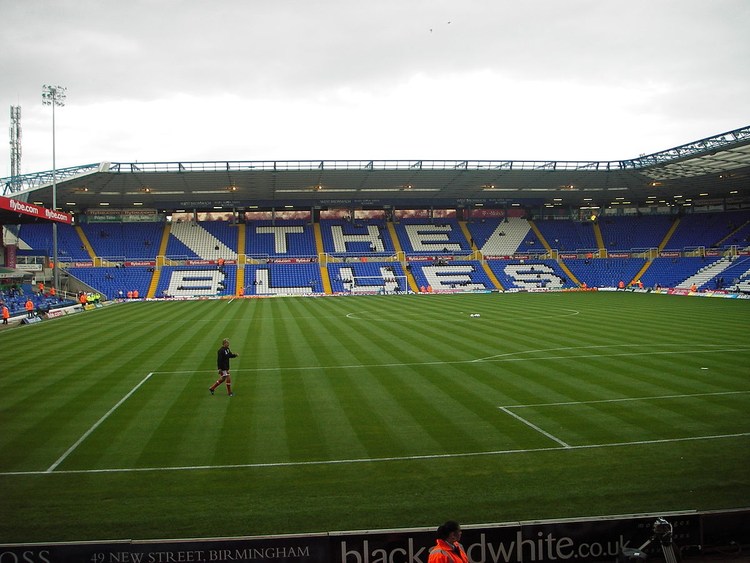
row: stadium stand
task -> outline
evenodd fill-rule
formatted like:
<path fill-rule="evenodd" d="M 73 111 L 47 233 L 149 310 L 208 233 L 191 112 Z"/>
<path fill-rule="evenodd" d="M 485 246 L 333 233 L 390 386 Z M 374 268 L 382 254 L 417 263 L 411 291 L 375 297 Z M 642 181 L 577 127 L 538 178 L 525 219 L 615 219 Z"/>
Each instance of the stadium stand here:
<path fill-rule="evenodd" d="M 650 216 L 618 217 L 607 217 L 598 219 L 598 225 L 601 231 L 605 246 L 608 251 L 635 251 L 659 247 L 662 242 L 674 220 L 673 216 L 663 215 L 654 215 Z"/>
<path fill-rule="evenodd" d="M 578 222 L 566 220 L 541 220 L 534 223 L 542 234 L 551 248 L 561 251 L 585 251 L 596 252 L 598 249 L 592 226 L 590 222 Z M 527 246 L 534 247 L 539 243 L 528 237 L 524 242 Z"/>
<path fill-rule="evenodd" d="M 375 256 L 391 255 L 396 252 L 384 222 L 377 220 L 347 221 L 341 220 L 322 220 L 320 224 L 324 251 L 333 256 L 344 256 L 348 254 L 365 254 Z"/>
<path fill-rule="evenodd" d="M 558 289 L 575 287 L 573 281 L 569 279 L 558 263 L 554 260 L 535 260 L 531 261 L 525 260 L 493 260 L 489 262 L 490 267 L 500 283 L 506 289 L 528 290 L 537 289 Z"/>
<path fill-rule="evenodd" d="M 416 219 L 407 219 L 397 223 L 395 227 L 402 248 L 407 254 L 422 255 L 455 254 L 467 254 L 471 252 L 470 244 L 464 235 L 459 223 L 455 220 L 440 219 L 432 222 Z"/>
<path fill-rule="evenodd" d="M 318 264 L 310 262 L 311 263 L 272 263 L 261 265 L 245 265 L 245 295 L 304 295 L 322 292 L 322 281 Z"/>
<path fill-rule="evenodd" d="M 290 220 L 288 221 L 255 221 L 247 224 L 246 231 L 246 254 L 255 257 L 308 257 L 317 255 L 314 233 L 311 226 L 300 220 Z"/>
<path fill-rule="evenodd" d="M 140 296 L 146 296 L 153 273 L 146 267 L 114 267 L 72 267 L 67 270 L 69 274 L 73 276 L 92 289 L 99 292 L 108 299 L 115 299 L 125 297 L 129 291 L 137 290 Z"/>
<path fill-rule="evenodd" d="M 235 295 L 236 289 L 236 279 L 237 267 L 233 265 L 194 265 L 190 266 L 166 266 L 162 268 L 155 296 L 159 297 L 172 296 L 228 296 Z"/>
<path fill-rule="evenodd" d="M 0 301 L 8 307 L 11 318 L 27 314 L 25 307 L 27 299 L 31 298 L 35 310 L 41 312 L 67 306 L 73 304 L 71 300 L 35 291 L 31 284 L 22 284 L 0 291 Z"/>
<path fill-rule="evenodd" d="M 181 257 L 193 260 L 237 260 L 237 228 L 226 222 L 186 222 L 172 224 L 167 249 L 167 256 L 174 259 Z"/>
<path fill-rule="evenodd" d="M 567 261 L 566 263 L 571 271 L 581 283 L 585 283 L 589 287 L 617 287 L 620 281 L 629 284 L 644 265 L 644 260 L 637 258 L 595 258 L 591 259 L 582 259 Z"/>
<path fill-rule="evenodd" d="M 400 263 L 388 262 L 369 262 L 354 261 L 356 262 L 332 263 L 328 265 L 328 271 L 333 293 L 360 292 L 405 292 L 409 289 L 406 280 L 406 275 Z"/>
<path fill-rule="evenodd" d="M 105 261 L 114 262 L 149 260 L 154 260 L 157 254 L 164 226 L 160 223 L 119 223 L 105 224 L 97 223 L 95 224 L 83 224 L 81 228 L 95 255 Z"/>
<path fill-rule="evenodd" d="M 663 287 L 686 287 L 683 283 L 702 268 L 709 266 L 719 258 L 689 257 L 661 257 L 653 260 L 649 268 L 640 278 L 646 287 L 656 287 L 657 285 Z"/>
<path fill-rule="evenodd" d="M 722 213 L 706 213 L 686 215 L 680 218 L 680 222 L 668 244 L 667 248 L 684 250 L 693 248 L 730 246 L 735 232 L 739 229 L 745 227 L 750 218 L 750 212 L 744 211 Z M 742 241 L 738 238 L 737 243 Z"/>
<path fill-rule="evenodd" d="M 467 227 L 476 246 L 486 256 L 511 256 L 517 252 L 544 252 L 544 248 L 525 219 L 513 217 L 505 220 L 495 219 L 468 223 Z"/>
<path fill-rule="evenodd" d="M 52 224 L 47 223 L 40 223 L 36 224 L 25 224 L 20 226 L 18 236 L 19 240 L 18 255 L 36 255 L 43 254 L 47 256 L 53 256 Z M 90 261 L 91 258 L 75 228 L 69 225 L 59 224 L 58 229 L 58 254 L 61 262 L 82 261 Z"/>
<path fill-rule="evenodd" d="M 487 274 L 477 261 L 452 261 L 448 263 L 443 263 L 439 261 L 434 263 L 425 263 L 417 262 L 411 263 L 411 270 L 418 287 L 431 288 L 435 291 L 456 290 L 489 290 L 497 289 Z"/>
<path fill-rule="evenodd" d="M 598 226 L 606 252 L 617 256 L 600 259 L 595 234 L 597 224 L 568 220 L 547 220 L 534 223 L 547 243 L 566 257 L 549 254 L 529 221 L 519 217 L 473 221 L 409 219 L 393 225 L 397 240 L 393 240 L 389 224 L 381 220 L 321 220 L 320 238 L 316 243 L 316 226 L 301 220 L 254 221 L 242 226 L 223 221 L 198 222 L 90 224 L 77 228 L 60 225 L 59 253 L 70 275 L 112 300 L 134 289 L 142 296 L 188 295 L 213 296 L 333 293 L 353 291 L 391 291 L 430 287 L 435 291 L 488 290 L 494 289 L 519 290 L 571 288 L 583 283 L 590 287 L 616 287 L 621 281 L 628 285 L 638 274 L 645 287 L 689 287 L 694 283 L 701 289 L 744 287 L 747 282 L 746 256 L 737 253 L 748 246 L 746 232 L 750 231 L 750 212 L 696 214 L 680 218 L 672 237 L 665 238 L 677 217 L 672 215 L 599 217 Z M 21 227 L 19 254 L 50 256 L 51 225 L 31 224 Z M 169 232 L 164 257 L 159 253 L 164 232 Z M 488 262 L 473 259 L 472 244 Z M 318 247 L 328 256 L 320 269 Z M 666 241 L 667 251 L 661 254 L 655 250 Z M 241 237 L 246 244 L 240 261 Z M 342 280 L 359 278 L 354 286 Z M 731 252 L 714 248 L 717 244 Z"/>

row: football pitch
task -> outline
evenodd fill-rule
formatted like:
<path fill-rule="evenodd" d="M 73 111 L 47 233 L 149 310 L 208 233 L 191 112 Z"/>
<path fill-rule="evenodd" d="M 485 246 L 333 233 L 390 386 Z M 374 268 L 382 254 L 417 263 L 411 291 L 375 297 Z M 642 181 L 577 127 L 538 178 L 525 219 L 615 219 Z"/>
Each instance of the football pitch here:
<path fill-rule="evenodd" d="M 716 510 L 750 506 L 750 301 L 623 293 L 558 293 L 376 296 L 128 303 L 0 333 L 0 542 L 213 537 L 434 526 L 450 518 L 466 524 L 691 510 Z M 207 389 L 216 379 L 216 353 L 224 336 L 231 340 L 233 398 L 220 386 L 212 397 Z"/>

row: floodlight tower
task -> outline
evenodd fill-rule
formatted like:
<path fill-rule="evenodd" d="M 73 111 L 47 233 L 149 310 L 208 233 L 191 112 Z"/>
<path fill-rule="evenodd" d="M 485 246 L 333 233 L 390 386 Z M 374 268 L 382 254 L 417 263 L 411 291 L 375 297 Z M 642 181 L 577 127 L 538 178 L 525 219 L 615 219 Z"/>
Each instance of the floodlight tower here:
<path fill-rule="evenodd" d="M 66 88 L 61 86 L 43 85 L 42 98 L 43 105 L 52 105 L 52 154 L 53 174 L 52 197 L 52 207 L 55 211 L 57 207 L 56 163 L 56 138 L 55 115 L 55 106 L 65 106 L 66 92 Z M 53 287 L 58 290 L 60 289 L 59 284 L 58 250 L 57 223 L 53 221 Z"/>
<path fill-rule="evenodd" d="M 10 106 L 10 148 L 11 170 L 11 192 L 19 191 L 18 178 L 21 173 L 21 106 Z"/>

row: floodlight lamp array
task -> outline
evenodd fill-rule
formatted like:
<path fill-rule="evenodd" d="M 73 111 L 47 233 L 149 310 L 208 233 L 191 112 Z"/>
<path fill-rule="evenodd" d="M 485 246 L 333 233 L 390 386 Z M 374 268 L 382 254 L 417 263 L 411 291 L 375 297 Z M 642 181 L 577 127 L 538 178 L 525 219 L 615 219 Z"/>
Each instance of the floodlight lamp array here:
<path fill-rule="evenodd" d="M 43 105 L 54 105 L 60 107 L 65 105 L 66 93 L 67 88 L 57 85 L 43 85 L 42 100 Z"/>

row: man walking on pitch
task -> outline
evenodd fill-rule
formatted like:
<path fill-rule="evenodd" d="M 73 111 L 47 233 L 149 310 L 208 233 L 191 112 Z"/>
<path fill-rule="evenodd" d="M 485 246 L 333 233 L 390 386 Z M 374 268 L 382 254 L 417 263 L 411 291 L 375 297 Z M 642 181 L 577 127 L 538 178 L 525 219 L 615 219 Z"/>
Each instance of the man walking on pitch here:
<path fill-rule="evenodd" d="M 230 358 L 238 357 L 238 354 L 232 353 L 229 347 L 229 341 L 226 337 L 223 341 L 222 346 L 218 351 L 217 356 L 217 366 L 219 378 L 209 389 L 212 396 L 214 393 L 215 389 L 226 381 L 226 385 L 228 396 L 232 397 L 233 393 L 231 389 L 230 362 Z"/>

